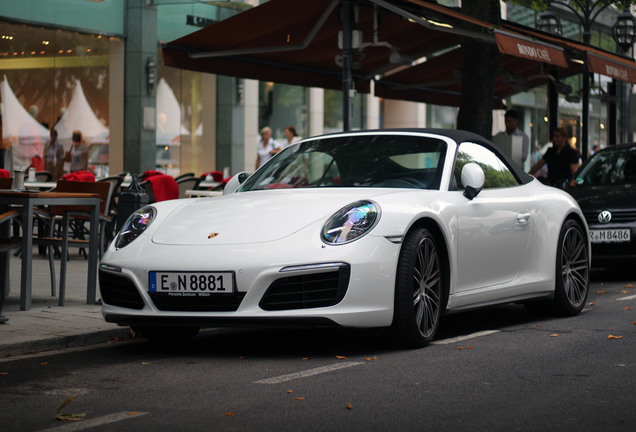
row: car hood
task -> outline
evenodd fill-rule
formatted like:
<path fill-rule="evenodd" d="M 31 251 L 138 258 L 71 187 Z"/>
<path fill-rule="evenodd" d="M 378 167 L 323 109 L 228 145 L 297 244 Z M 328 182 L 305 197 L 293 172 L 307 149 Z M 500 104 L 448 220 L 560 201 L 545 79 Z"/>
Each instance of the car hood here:
<path fill-rule="evenodd" d="M 386 190 L 370 189 L 343 190 L 325 189 L 311 189 L 304 190 L 285 190 L 249 192 L 238 193 L 215 198 L 188 199 L 162 220 L 152 239 L 153 243 L 176 245 L 210 245 L 210 239 L 214 237 L 214 244 L 243 244 L 275 241 L 290 235 L 318 221 L 322 222 L 345 205 L 361 199 L 370 199 L 390 192 Z M 161 206 L 157 207 L 161 215 Z"/>
<path fill-rule="evenodd" d="M 580 186 L 567 188 L 567 192 L 571 194 L 576 200 L 583 211 L 599 211 L 607 209 L 614 209 L 633 208 L 636 201 L 636 188 L 630 185 L 605 185 L 601 186 Z"/>

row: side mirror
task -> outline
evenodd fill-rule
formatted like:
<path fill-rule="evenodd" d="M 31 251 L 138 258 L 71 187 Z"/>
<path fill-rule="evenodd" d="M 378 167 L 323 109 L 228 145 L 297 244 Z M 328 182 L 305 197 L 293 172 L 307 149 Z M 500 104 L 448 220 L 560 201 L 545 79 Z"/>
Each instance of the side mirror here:
<path fill-rule="evenodd" d="M 461 172 L 461 181 L 465 188 L 464 194 L 463 195 L 470 200 L 474 199 L 479 194 L 483 187 L 485 182 L 485 175 L 481 166 L 472 162 L 464 165 Z"/>
<path fill-rule="evenodd" d="M 250 175 L 246 172 L 241 172 L 231 177 L 225 186 L 223 190 L 223 195 L 234 193 L 240 186 Z"/>

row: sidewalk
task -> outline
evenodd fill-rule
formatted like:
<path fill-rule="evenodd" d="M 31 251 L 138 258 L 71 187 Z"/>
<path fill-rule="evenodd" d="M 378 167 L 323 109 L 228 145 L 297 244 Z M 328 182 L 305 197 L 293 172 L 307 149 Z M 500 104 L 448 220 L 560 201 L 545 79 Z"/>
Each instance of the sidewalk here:
<path fill-rule="evenodd" d="M 107 342 L 110 340 L 127 338 L 130 333 L 128 328 L 105 322 L 101 314 L 101 305 L 86 305 L 87 260 L 77 254 L 77 249 L 72 249 L 67 271 L 65 306 L 58 306 L 58 297 L 51 296 L 48 258 L 39 256 L 35 246 L 33 257 L 32 308 L 28 311 L 20 311 L 19 298 L 21 261 L 11 253 L 10 266 L 10 281 L 11 289 L 8 297 L 4 301 L 1 313 L 9 322 L 0 325 L 0 360 L 7 357 Z M 56 281 L 59 286 L 59 272 L 60 262 L 58 257 L 55 261 Z M 96 298 L 101 299 L 98 287 Z"/>

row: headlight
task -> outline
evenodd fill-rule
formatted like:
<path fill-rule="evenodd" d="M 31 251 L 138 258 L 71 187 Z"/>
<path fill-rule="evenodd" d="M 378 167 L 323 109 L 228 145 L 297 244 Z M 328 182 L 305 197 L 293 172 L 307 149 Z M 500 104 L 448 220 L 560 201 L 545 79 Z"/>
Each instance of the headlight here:
<path fill-rule="evenodd" d="M 155 207 L 147 206 L 138 210 L 129 217 L 119 233 L 115 245 L 117 249 L 122 248 L 130 243 L 145 231 L 155 218 L 156 214 Z"/>
<path fill-rule="evenodd" d="M 370 201 L 358 201 L 344 207 L 329 218 L 322 228 L 321 237 L 322 241 L 328 244 L 335 245 L 349 243 L 367 234 L 375 225 L 379 219 L 380 214 L 380 210 L 378 205 Z"/>

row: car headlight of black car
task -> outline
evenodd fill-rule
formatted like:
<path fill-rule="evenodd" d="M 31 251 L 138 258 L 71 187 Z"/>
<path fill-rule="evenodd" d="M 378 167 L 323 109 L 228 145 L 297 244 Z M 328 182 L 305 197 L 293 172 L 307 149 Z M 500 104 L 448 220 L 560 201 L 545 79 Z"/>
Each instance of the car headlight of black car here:
<path fill-rule="evenodd" d="M 136 211 L 128 218 L 117 237 L 115 245 L 117 249 L 122 248 L 129 244 L 145 231 L 150 225 L 156 216 L 157 213 L 155 208 L 151 206 L 146 206 Z"/>
<path fill-rule="evenodd" d="M 323 242 L 332 245 L 337 245 L 349 243 L 369 233 L 379 220 L 380 212 L 379 206 L 371 201 L 364 200 L 352 203 L 344 207 L 331 216 L 323 226 L 321 233 L 321 238 Z"/>

